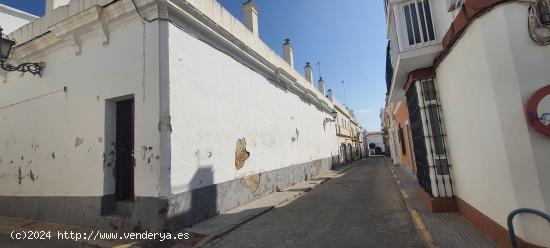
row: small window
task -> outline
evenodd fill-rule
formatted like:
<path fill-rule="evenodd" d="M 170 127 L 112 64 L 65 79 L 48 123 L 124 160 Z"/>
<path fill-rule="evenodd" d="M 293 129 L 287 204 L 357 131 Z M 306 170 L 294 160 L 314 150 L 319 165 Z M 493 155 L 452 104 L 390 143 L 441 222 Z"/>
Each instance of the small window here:
<path fill-rule="evenodd" d="M 435 35 L 431 13 L 430 5 L 429 0 L 416 0 L 408 3 L 403 6 L 404 15 L 407 34 L 408 40 L 409 45 L 413 45 L 431 41 L 435 40 Z"/>
<path fill-rule="evenodd" d="M 406 155 L 406 148 L 404 140 L 404 132 L 402 127 L 400 124 L 398 133 L 399 137 L 399 140 L 401 144 L 401 148 L 403 156 L 404 155 Z"/>

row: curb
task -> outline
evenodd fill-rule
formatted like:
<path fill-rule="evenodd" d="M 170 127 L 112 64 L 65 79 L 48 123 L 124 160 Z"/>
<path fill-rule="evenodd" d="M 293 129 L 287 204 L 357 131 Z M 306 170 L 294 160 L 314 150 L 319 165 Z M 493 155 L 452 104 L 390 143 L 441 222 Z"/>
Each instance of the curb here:
<path fill-rule="evenodd" d="M 244 218 L 232 224 L 226 228 L 216 233 L 209 235 L 205 238 L 192 247 L 195 248 L 203 247 L 211 241 L 217 239 L 226 235 L 237 228 L 261 215 L 270 211 L 276 207 L 274 206 L 270 206 L 272 207 L 268 207 L 265 209 L 261 210 L 254 214 Z"/>
<path fill-rule="evenodd" d="M 404 188 L 398 178 L 391 164 L 388 166 L 394 178 L 394 182 L 398 188 L 400 193 L 400 197 L 402 201 L 405 205 L 415 226 L 415 227 L 421 238 L 426 244 L 426 247 L 431 248 L 438 248 L 434 241 L 431 234 L 427 228 L 425 224 L 415 208 L 411 207 L 407 200 L 409 197 L 406 192 Z"/>
<path fill-rule="evenodd" d="M 228 227 L 216 233 L 209 235 L 205 238 L 193 246 L 193 248 L 201 248 L 209 243 L 214 240 L 222 237 L 228 234 L 237 228 L 250 221 L 276 208 L 284 205 L 297 198 L 298 198 L 308 192 L 313 188 L 322 184 L 334 178 L 334 176 L 328 177 L 318 183 L 314 186 L 309 187 L 305 190 L 290 197 L 276 204 L 251 215 L 240 220 L 232 224 Z M 353 162 L 346 168 L 339 170 L 335 170 L 337 175 L 341 175 L 346 171 L 354 167 L 357 162 L 363 160 L 359 160 Z"/>

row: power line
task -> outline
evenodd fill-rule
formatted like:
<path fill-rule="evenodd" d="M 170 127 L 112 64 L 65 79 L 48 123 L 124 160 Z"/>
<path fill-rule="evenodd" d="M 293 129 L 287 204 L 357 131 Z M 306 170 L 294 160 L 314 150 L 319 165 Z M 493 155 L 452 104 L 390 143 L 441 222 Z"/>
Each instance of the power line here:
<path fill-rule="evenodd" d="M 62 91 L 66 91 L 67 89 L 67 87 L 65 87 L 62 89 L 50 92 L 45 94 L 30 98 L 24 100 L 11 104 L 1 107 L 0 106 L 0 110 L 14 106 L 22 103 L 27 102 L 40 98 L 57 93 Z"/>

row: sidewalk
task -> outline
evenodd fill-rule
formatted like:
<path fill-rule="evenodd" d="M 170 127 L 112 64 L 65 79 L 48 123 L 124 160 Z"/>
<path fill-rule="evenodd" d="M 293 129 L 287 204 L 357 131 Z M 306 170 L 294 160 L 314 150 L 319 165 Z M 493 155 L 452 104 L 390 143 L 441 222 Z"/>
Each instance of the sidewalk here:
<path fill-rule="evenodd" d="M 94 240 L 84 237 L 77 242 L 70 240 L 57 240 L 57 231 L 66 232 L 72 232 L 83 234 L 88 234 L 99 231 L 111 233 L 118 232 L 111 230 L 99 230 L 91 228 L 39 221 L 27 219 L 0 216 L 0 234 L 3 239 L 11 239 L 10 235 L 14 231 L 18 232 L 25 231 L 40 231 L 49 230 L 52 234 L 52 240 L 44 240 L 43 247 L 99 247 L 103 248 L 120 247 L 201 247 L 209 241 L 226 234 L 243 224 L 268 211 L 274 208 L 281 207 L 291 202 L 313 188 L 332 178 L 340 177 L 342 173 L 355 165 L 356 162 L 341 167 L 336 170 L 320 174 L 314 178 L 294 185 L 279 192 L 274 192 L 265 196 L 197 224 L 190 228 L 181 230 L 175 233 L 189 232 L 192 238 L 178 242 L 172 241 L 168 242 L 129 240 L 120 239 L 114 240 Z M 23 241 L 21 241 L 21 246 L 13 246 L 16 247 L 25 247 Z"/>
<path fill-rule="evenodd" d="M 402 195 L 407 206 L 416 212 L 425 226 L 431 238 L 437 247 L 454 248 L 460 248 L 467 247 L 471 248 L 482 247 L 498 247 L 498 245 L 491 240 L 476 227 L 460 214 L 455 212 L 451 213 L 433 213 L 422 203 L 417 193 L 418 183 L 412 174 L 404 168 L 400 166 L 395 166 L 390 164 L 389 166 L 393 173 L 397 183 L 402 191 Z"/>

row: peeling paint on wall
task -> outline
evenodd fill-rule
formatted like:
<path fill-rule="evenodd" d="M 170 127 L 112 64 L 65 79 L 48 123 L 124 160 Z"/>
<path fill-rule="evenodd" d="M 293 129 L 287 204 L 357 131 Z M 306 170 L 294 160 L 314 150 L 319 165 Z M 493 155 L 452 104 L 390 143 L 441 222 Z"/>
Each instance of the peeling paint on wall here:
<path fill-rule="evenodd" d="M 55 157 L 55 153 L 53 151 L 51 155 L 53 159 L 57 158 Z"/>
<path fill-rule="evenodd" d="M 76 137 L 75 140 L 75 147 L 79 147 L 78 146 L 84 143 L 84 138 L 78 137 Z"/>
<path fill-rule="evenodd" d="M 256 192 L 260 183 L 261 174 L 256 174 L 254 175 L 246 176 L 241 179 L 241 183 L 251 190 L 252 192 Z"/>
<path fill-rule="evenodd" d="M 299 137 L 299 131 L 296 127 L 295 132 L 295 136 L 292 137 L 291 140 L 293 143 L 298 141 Z"/>
<path fill-rule="evenodd" d="M 241 138 L 243 139 L 238 139 L 236 144 L 235 159 L 235 166 L 238 170 L 242 168 L 244 165 L 245 161 L 249 158 L 250 154 L 246 149 L 246 142 L 245 138 Z"/>
<path fill-rule="evenodd" d="M 23 178 L 22 175 L 21 169 L 19 166 L 18 171 L 18 175 L 17 180 L 18 178 L 18 184 L 21 184 Z"/>
<path fill-rule="evenodd" d="M 167 132 L 172 132 L 171 117 L 169 113 L 161 113 L 159 122 L 158 127 L 159 132 L 164 132 L 169 131 Z"/>
<path fill-rule="evenodd" d="M 142 158 L 143 161 L 147 161 L 147 164 L 150 165 L 154 156 L 153 151 L 152 153 L 153 147 L 149 146 L 150 147 L 144 146 L 142 146 L 143 155 Z"/>
<path fill-rule="evenodd" d="M 115 151 L 113 150 L 111 150 L 107 156 L 104 152 L 103 157 L 103 164 L 104 168 L 106 167 L 110 167 L 114 164 L 116 157 Z"/>
<path fill-rule="evenodd" d="M 29 173 L 29 177 L 34 183 L 35 179 L 35 176 L 32 171 L 31 169 Z"/>

